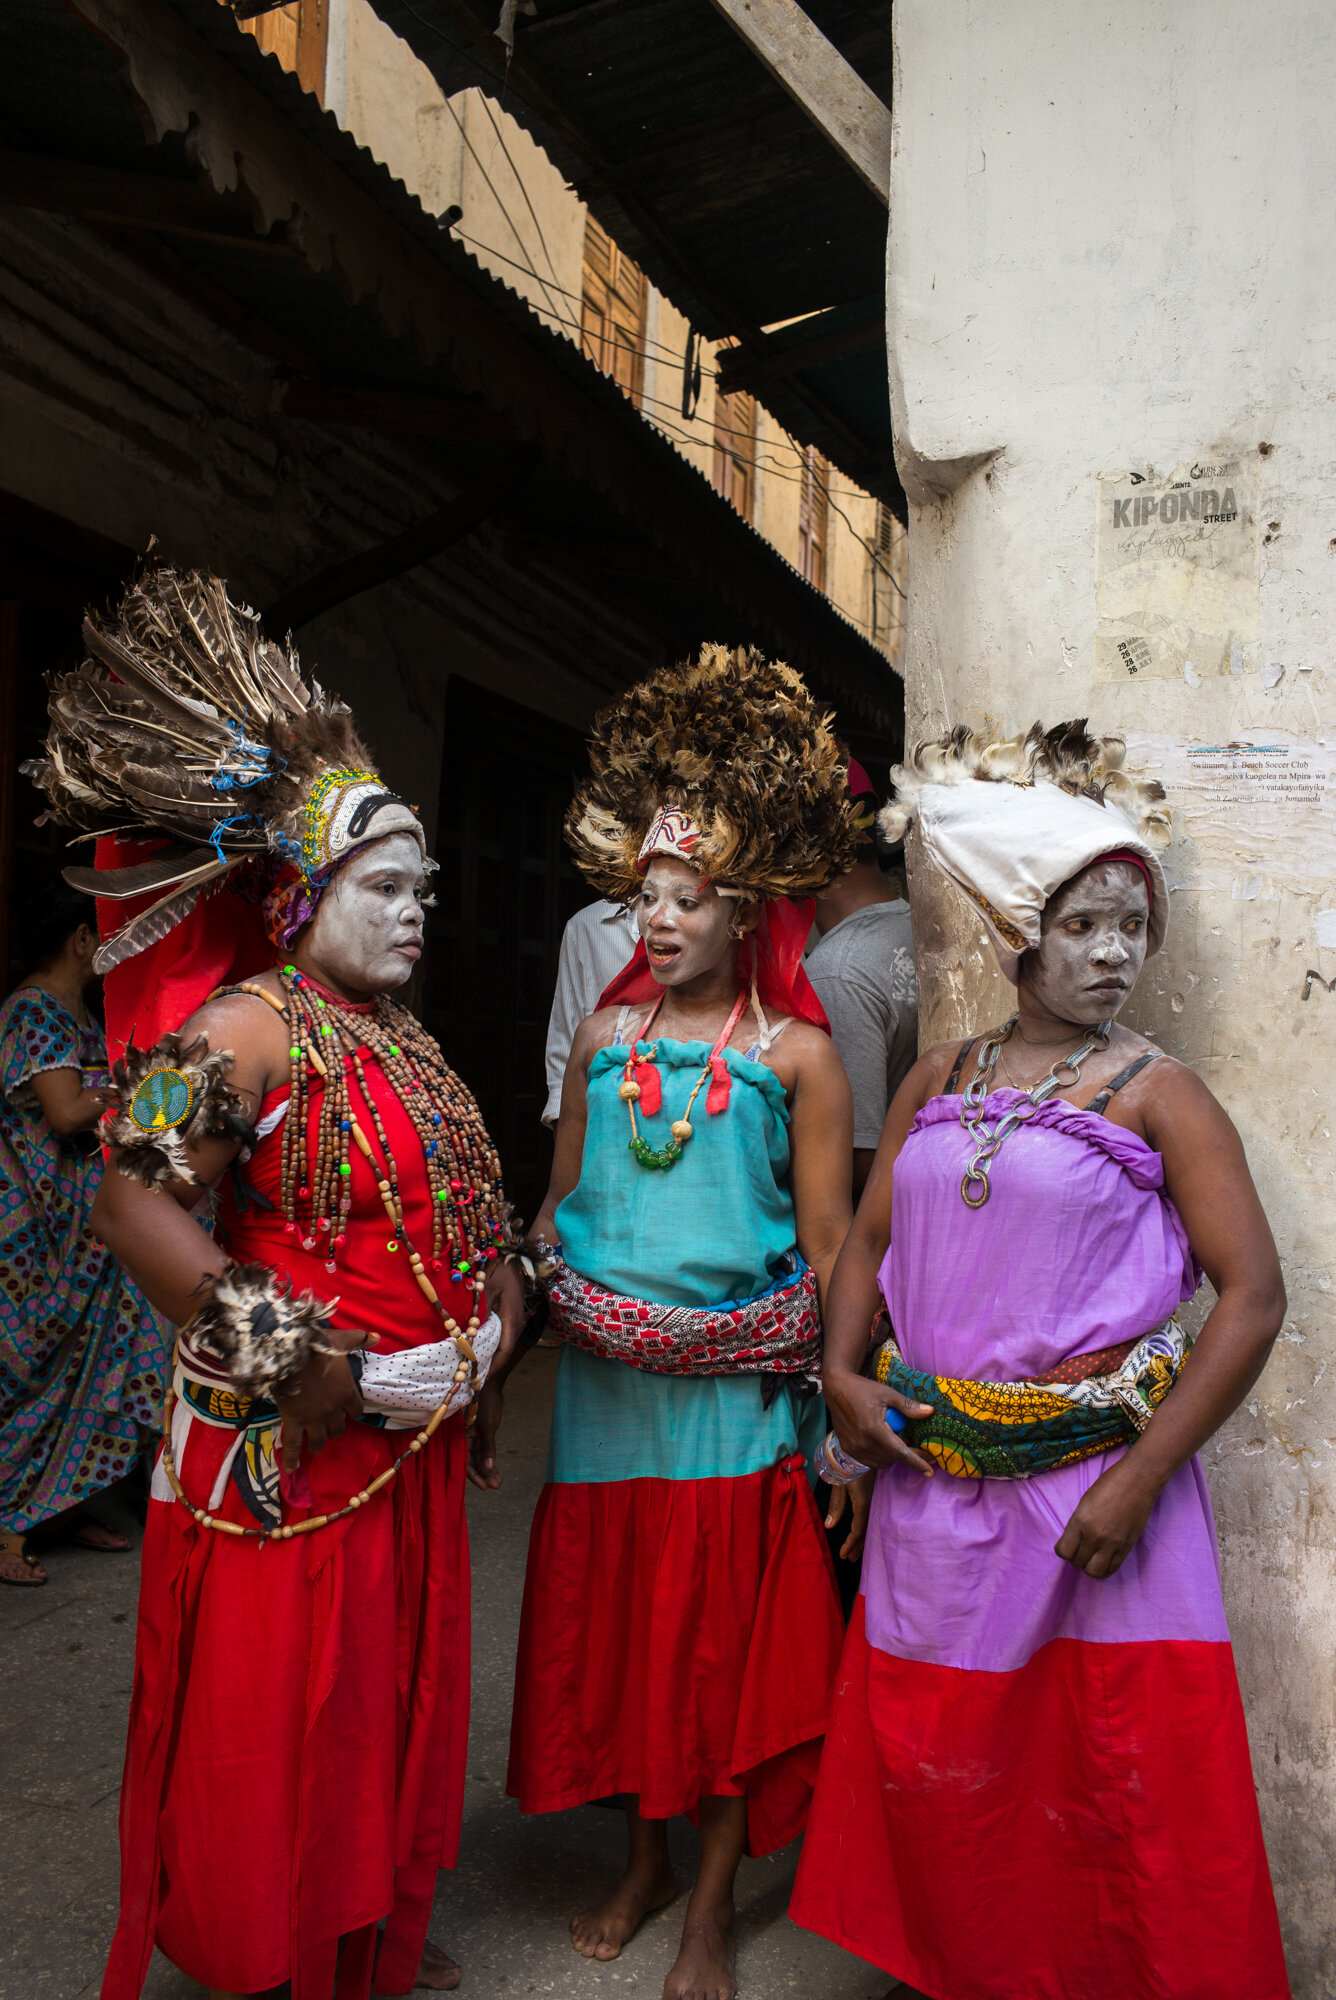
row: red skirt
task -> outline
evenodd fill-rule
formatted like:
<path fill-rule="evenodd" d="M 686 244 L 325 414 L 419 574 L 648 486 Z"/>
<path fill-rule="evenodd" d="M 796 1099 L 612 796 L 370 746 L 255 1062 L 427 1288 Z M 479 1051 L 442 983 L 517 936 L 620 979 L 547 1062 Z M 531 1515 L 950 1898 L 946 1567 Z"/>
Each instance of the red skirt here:
<path fill-rule="evenodd" d="M 801 1455 L 747 1476 L 688 1481 L 653 1479 L 545 1486 L 532 1527 L 522 1615 L 507 1789 L 526 1813 L 554 1811 L 619 1795 L 635 1795 L 644 1817 L 694 1814 L 705 1796 L 746 1796 L 748 1853 L 764 1856 L 802 1832 L 815 1776 L 842 1635 L 832 1564 Z"/>
<path fill-rule="evenodd" d="M 937 2000 L 1287 2000 L 1289 1989 L 1252 1780 L 1244 1719 L 1229 1644 L 1191 1641 L 1094 1644 L 1054 1638 L 1015 1672 L 978 1672 L 898 1658 L 868 1645 L 860 1598 L 849 1634 L 790 1915 Z"/>
<path fill-rule="evenodd" d="M 136 1666 L 121 1811 L 122 1903 L 101 2000 L 138 2000 L 155 1942 L 175 1965 L 205 1986 L 255 1993 L 292 1979 L 293 2000 L 331 2000 L 338 1971 L 337 2000 L 367 2000 L 379 1922 L 389 1919 L 376 1977 L 380 1993 L 410 1992 L 425 1939 L 438 1867 L 454 1865 L 461 1816 L 469 1701 L 469 1606 L 462 1419 L 454 1418 L 402 1468 L 391 1486 L 353 1516 L 296 1541 L 263 1545 L 199 1528 L 182 1504 L 151 1501 L 144 1545 Z M 340 1506 L 407 1447 L 407 1436 L 357 1424 L 308 1463 L 314 1512 Z M 232 1433 L 194 1423 L 184 1457 L 183 1485 L 203 1505 Z M 246 1520 L 231 1489 L 220 1513 Z"/>

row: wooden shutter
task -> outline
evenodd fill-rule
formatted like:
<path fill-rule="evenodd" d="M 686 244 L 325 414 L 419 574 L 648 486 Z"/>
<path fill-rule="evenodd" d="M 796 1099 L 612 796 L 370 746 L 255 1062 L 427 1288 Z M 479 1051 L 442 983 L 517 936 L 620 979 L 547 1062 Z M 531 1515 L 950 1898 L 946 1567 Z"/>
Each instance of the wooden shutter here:
<path fill-rule="evenodd" d="M 290 0 L 287 4 L 272 9 L 239 24 L 254 35 L 261 48 L 277 56 L 285 69 L 297 75 L 299 82 L 323 104 L 330 0 Z"/>
<path fill-rule="evenodd" d="M 813 446 L 803 449 L 799 514 L 799 538 L 800 566 L 802 573 L 815 588 L 824 591 L 826 587 L 826 555 L 829 508 L 828 490 L 829 468 L 826 460 Z"/>
<path fill-rule="evenodd" d="M 646 277 L 637 265 L 623 254 L 591 214 L 587 217 L 583 265 L 581 325 L 584 349 L 603 371 L 613 377 L 633 401 L 639 403 L 643 388 L 647 295 Z"/>
<path fill-rule="evenodd" d="M 756 402 L 753 396 L 743 391 L 716 393 L 714 424 L 714 484 L 746 520 L 752 519 L 756 446 Z"/>

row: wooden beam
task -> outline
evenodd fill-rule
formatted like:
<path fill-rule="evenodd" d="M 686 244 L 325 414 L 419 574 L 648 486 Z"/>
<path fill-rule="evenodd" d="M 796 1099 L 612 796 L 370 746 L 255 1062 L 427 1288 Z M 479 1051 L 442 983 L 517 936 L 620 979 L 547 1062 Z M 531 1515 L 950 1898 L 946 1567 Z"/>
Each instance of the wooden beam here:
<path fill-rule="evenodd" d="M 304 625 L 318 615 L 431 559 L 479 525 L 529 470 L 527 457 L 523 464 L 509 462 L 406 530 L 356 555 L 343 558 L 280 595 L 261 613 L 266 629 L 275 637 Z"/>
<path fill-rule="evenodd" d="M 712 4 L 882 204 L 889 207 L 891 144 L 891 117 L 888 109 L 794 0 L 712 0 Z"/>
<path fill-rule="evenodd" d="M 377 389 L 300 379 L 288 383 L 283 403 L 287 414 L 323 424 L 346 424 L 389 434 L 405 433 L 446 441 L 494 443 L 512 439 L 515 431 L 504 415 L 462 397 Z"/>
<path fill-rule="evenodd" d="M 752 391 L 769 382 L 795 374 L 808 367 L 849 354 L 885 346 L 886 330 L 884 317 L 879 315 L 876 319 L 866 320 L 800 341 L 756 359 L 741 348 L 724 348 L 717 353 L 719 391 L 727 393 L 737 390 Z"/>
<path fill-rule="evenodd" d="M 6 149 L 0 151 L 0 202 L 72 215 L 103 225 L 150 230 L 164 234 L 244 244 L 248 248 L 294 254 L 285 243 L 256 234 L 251 208 L 241 196 L 221 194 L 200 183 Z"/>

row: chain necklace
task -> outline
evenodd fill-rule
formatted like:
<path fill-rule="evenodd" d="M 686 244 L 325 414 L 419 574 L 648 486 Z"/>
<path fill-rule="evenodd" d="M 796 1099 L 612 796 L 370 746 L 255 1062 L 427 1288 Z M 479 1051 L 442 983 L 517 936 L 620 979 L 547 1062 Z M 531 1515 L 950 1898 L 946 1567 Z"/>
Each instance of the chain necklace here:
<path fill-rule="evenodd" d="M 662 1007 L 667 991 L 660 993 L 631 1047 L 618 1090 L 619 1095 L 627 1104 L 633 1134 L 627 1148 L 642 1167 L 666 1172 L 676 1165 L 693 1133 L 691 1113 L 698 1094 L 714 1072 L 714 1066 L 729 1042 L 747 1004 L 748 997 L 745 989 L 740 992 L 724 1027 L 702 1069 L 689 1098 L 683 1117 L 672 1122 L 669 1142 L 657 1150 L 638 1130 L 635 1106 L 641 1095 L 641 1086 L 635 1075 L 636 1066 L 653 1065 L 657 1056 L 657 1043 L 650 1044 L 647 1056 L 637 1056 L 637 1048 Z"/>
<path fill-rule="evenodd" d="M 1024 1103 L 1008 1110 L 991 1130 L 981 1116 L 1001 1050 L 1018 1023 L 1015 1015 L 982 1043 L 978 1056 L 975 1071 L 961 1098 L 960 1124 L 976 1147 L 959 1186 L 965 1205 L 976 1210 L 985 1205 L 991 1195 L 991 1162 L 1010 1133 L 1029 1121 L 1042 1103 L 1060 1089 L 1070 1088 L 1079 1078 L 1081 1065 L 1097 1047 L 1107 1044 L 1114 1022 L 1101 1023 L 1078 1049 L 1054 1063 L 1047 1075 L 1023 1095 Z"/>

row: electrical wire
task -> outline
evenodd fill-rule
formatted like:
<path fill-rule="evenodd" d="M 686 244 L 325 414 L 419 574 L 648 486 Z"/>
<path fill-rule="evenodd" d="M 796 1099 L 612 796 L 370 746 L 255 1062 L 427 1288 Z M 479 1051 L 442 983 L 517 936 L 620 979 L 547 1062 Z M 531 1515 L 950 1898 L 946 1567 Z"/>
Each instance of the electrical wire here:
<path fill-rule="evenodd" d="M 551 305 L 549 287 L 534 263 L 518 227 L 509 212 L 470 138 L 452 99 L 445 97 L 444 102 L 454 121 L 465 146 L 478 168 L 521 252 L 526 260 L 528 271 L 542 290 L 548 294 L 549 303 L 545 309 L 555 317 L 560 317 L 555 307 Z"/>
<path fill-rule="evenodd" d="M 486 92 L 480 92 L 483 107 L 531 216 L 556 289 L 563 290 L 557 282 L 555 265 L 538 216 L 529 195 L 527 187 L 514 162 L 501 129 L 492 110 L 490 99 Z"/>

